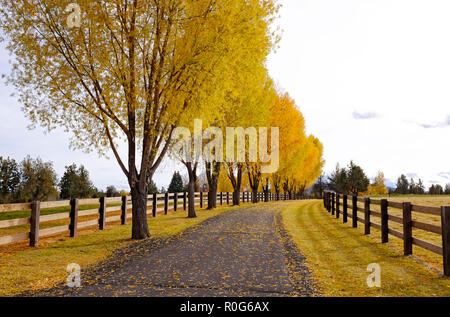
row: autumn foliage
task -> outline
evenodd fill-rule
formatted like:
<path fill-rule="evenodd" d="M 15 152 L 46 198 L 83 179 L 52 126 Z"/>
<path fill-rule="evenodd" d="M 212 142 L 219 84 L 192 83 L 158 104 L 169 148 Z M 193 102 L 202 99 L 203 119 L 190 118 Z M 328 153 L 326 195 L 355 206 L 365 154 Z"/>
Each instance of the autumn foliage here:
<path fill-rule="evenodd" d="M 317 138 L 305 134 L 304 119 L 292 98 L 276 89 L 265 67 L 267 58 L 279 39 L 272 26 L 279 7 L 277 0 L 163 0 L 159 1 L 139 0 L 77 0 L 76 4 L 80 10 L 79 25 L 75 26 L 67 20 L 74 3 L 68 0 L 0 0 L 0 26 L 14 60 L 9 80 L 15 87 L 26 115 L 34 125 L 39 125 L 49 130 L 61 127 L 72 134 L 72 147 L 105 155 L 110 151 L 128 180 L 133 204 L 133 220 L 132 237 L 138 240 L 149 237 L 146 213 L 148 186 L 162 161 L 169 153 L 174 142 L 173 133 L 178 126 L 192 127 L 193 119 L 202 119 L 204 127 L 215 126 L 224 130 L 231 126 L 280 128 L 280 169 L 273 175 L 264 175 L 261 168 L 263 162 L 227 163 L 214 162 L 206 165 L 211 198 L 225 178 L 220 173 L 226 173 L 235 193 L 239 193 L 248 182 L 254 191 L 271 189 L 276 192 L 301 193 L 319 176 L 322 165 L 322 146 Z M 199 161 L 186 165 L 191 182 L 195 180 Z M 210 208 L 215 208 L 215 201 L 211 200 Z M 190 216 L 195 217 L 195 212 L 190 208 Z"/>

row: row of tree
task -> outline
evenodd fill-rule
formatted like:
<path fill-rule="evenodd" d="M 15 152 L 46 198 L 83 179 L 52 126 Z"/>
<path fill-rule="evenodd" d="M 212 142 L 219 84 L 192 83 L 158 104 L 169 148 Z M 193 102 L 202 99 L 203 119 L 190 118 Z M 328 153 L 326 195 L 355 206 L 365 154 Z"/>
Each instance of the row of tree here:
<path fill-rule="evenodd" d="M 13 159 L 0 157 L 0 199 L 1 203 L 22 202 L 33 200 L 45 200 L 52 197 L 56 198 L 58 194 L 56 187 L 57 181 L 57 176 L 55 171 L 51 162 L 43 162 L 40 158 L 34 159 L 28 156 L 19 163 Z"/>
<path fill-rule="evenodd" d="M 89 177 L 89 173 L 83 165 L 77 168 L 75 164 L 70 165 L 66 167 L 64 174 L 59 181 L 52 161 L 45 162 L 40 158 L 32 158 L 28 156 L 19 163 L 14 159 L 8 157 L 6 158 L 0 156 L 0 203 L 10 203 L 27 202 L 35 200 L 43 201 L 60 199 L 81 198 L 117 197 L 128 194 L 124 191 L 119 191 L 112 185 L 107 187 L 105 191 L 101 191 L 95 187 Z"/>
<path fill-rule="evenodd" d="M 432 184 L 426 192 L 426 190 L 422 180 L 420 179 L 416 182 L 412 177 L 409 182 L 407 178 L 403 173 L 397 180 L 397 185 L 395 189 L 391 190 L 392 193 L 401 194 L 412 194 L 421 195 L 425 194 L 434 195 L 445 195 L 443 194 L 450 195 L 450 184 L 446 184 L 445 189 L 439 184 Z"/>
<path fill-rule="evenodd" d="M 424 195 L 422 194 L 437 195 L 450 194 L 450 184 L 447 184 L 444 189 L 440 184 L 432 184 L 427 193 L 422 180 L 420 179 L 416 182 L 412 177 L 409 182 L 407 177 L 403 174 L 398 178 L 396 188 L 388 188 L 385 184 L 385 178 L 384 173 L 380 171 L 374 179 L 373 183 L 371 183 L 362 168 L 351 161 L 347 167 L 343 168 L 337 165 L 334 171 L 329 176 L 321 175 L 311 189 L 312 194 L 317 197 L 321 197 L 323 190 L 330 190 L 345 194 L 349 194 L 353 195 L 358 194 L 370 196 L 393 194 L 407 194 Z"/>
<path fill-rule="evenodd" d="M 111 151 L 129 183 L 133 205 L 132 239 L 141 239 L 149 237 L 146 213 L 147 197 L 153 176 L 166 156 L 171 153 L 185 164 L 188 176 L 189 216 L 195 217 L 193 194 L 200 164 L 205 164 L 209 190 L 209 208 L 216 208 L 215 198 L 221 171 L 226 174 L 233 187 L 233 202 L 237 204 L 244 176 L 247 175 L 252 191 L 261 188 L 291 193 L 304 191 L 321 173 L 322 161 L 322 146 L 317 138 L 305 134 L 303 117 L 290 97 L 276 89 L 265 67 L 268 54 L 274 49 L 279 38 L 273 23 L 280 7 L 276 0 L 184 0 L 180 1 L 120 0 L 109 1 L 106 6 L 102 1 L 78 0 L 81 14 L 79 27 L 71 28 L 67 26 L 65 1 L 35 0 L 31 6 L 28 0 L 0 0 L 0 26 L 8 42 L 7 46 L 15 60 L 9 80 L 15 85 L 26 115 L 33 123 L 50 130 L 58 126 L 73 133 L 72 147 L 91 151 L 96 148 L 101 155 Z M 225 162 L 219 157 L 212 162 L 188 161 L 171 150 L 176 139 L 174 132 L 177 127 L 187 127 L 192 133 L 194 119 L 202 119 L 204 129 L 213 126 L 225 131 L 227 127 L 280 127 L 280 169 L 274 174 L 263 174 L 263 167 L 267 161 L 247 159 L 239 162 Z M 126 157 L 121 156 L 117 145 L 126 141 Z M 219 151 L 213 149 L 214 155 L 220 155 Z"/>

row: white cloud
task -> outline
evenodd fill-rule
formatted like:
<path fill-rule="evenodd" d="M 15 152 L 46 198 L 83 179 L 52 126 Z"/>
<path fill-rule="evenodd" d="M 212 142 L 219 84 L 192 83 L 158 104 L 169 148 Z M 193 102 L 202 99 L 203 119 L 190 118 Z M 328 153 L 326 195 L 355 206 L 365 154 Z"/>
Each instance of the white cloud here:
<path fill-rule="evenodd" d="M 432 123 L 418 123 L 419 126 L 426 129 L 441 128 L 445 128 L 450 126 L 450 115 L 448 115 L 446 119 L 444 121 Z"/>
<path fill-rule="evenodd" d="M 352 115 L 354 119 L 359 120 L 365 120 L 378 118 L 379 116 L 377 113 L 373 112 L 360 113 L 356 111 L 354 111 Z"/>
<path fill-rule="evenodd" d="M 450 139 L 442 137 L 449 134 L 449 126 L 443 127 L 443 118 L 447 118 L 450 101 L 448 90 L 450 86 L 450 43 L 448 39 L 450 2 L 443 0 L 428 1 L 424 0 L 313 0 L 284 0 L 280 24 L 284 32 L 278 52 L 271 57 L 269 63 L 270 72 L 277 82 L 294 97 L 305 117 L 308 132 L 314 134 L 323 142 L 326 162 L 325 171 L 330 172 L 338 162 L 344 166 L 352 159 L 364 168 L 370 177 L 374 177 L 380 169 L 388 179 L 396 181 L 401 173 L 416 172 L 424 181 L 435 180 L 440 172 L 447 170 L 450 153 Z M 440 129 L 425 129 L 416 123 L 439 124 Z M 377 120 L 354 120 L 372 116 L 377 113 Z"/>

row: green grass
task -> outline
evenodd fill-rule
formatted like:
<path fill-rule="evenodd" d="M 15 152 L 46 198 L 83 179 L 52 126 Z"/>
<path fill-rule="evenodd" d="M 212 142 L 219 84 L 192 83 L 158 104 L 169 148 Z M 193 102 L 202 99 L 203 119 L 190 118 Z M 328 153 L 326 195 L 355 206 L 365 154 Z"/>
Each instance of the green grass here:
<path fill-rule="evenodd" d="M 401 254 L 400 250 L 391 244 L 387 245 L 381 245 L 377 230 L 374 236 L 364 236 L 360 230 L 351 228 L 351 226 L 333 218 L 323 207 L 322 201 L 291 202 L 282 212 L 283 222 L 299 249 L 307 259 L 307 265 L 311 270 L 322 293 L 327 296 L 392 296 L 396 297 L 403 296 L 450 296 L 450 280 L 433 270 L 428 269 L 424 264 L 418 262 L 412 257 L 405 257 Z M 381 267 L 381 288 L 368 288 L 366 281 L 368 275 L 367 266 L 372 263 L 378 263 Z"/>
<path fill-rule="evenodd" d="M 66 268 L 69 263 L 77 263 L 84 269 L 91 266 L 108 257 L 116 249 L 134 242 L 130 239 L 131 233 L 131 225 L 109 227 L 104 231 L 81 231 L 82 236 L 74 238 L 59 238 L 58 242 L 45 245 L 39 248 L 28 248 L 16 252 L 0 254 L 0 296 L 11 296 L 27 290 L 37 290 L 50 287 L 62 281 L 67 277 Z M 172 213 L 166 216 L 159 216 L 148 220 L 150 230 L 152 237 L 162 237 L 176 234 L 207 219 L 239 207 L 221 207 L 213 211 L 197 210 L 197 218 L 193 219 L 186 218 L 187 212 Z"/>
<path fill-rule="evenodd" d="M 26 218 L 31 216 L 31 210 L 26 210 L 22 211 L 19 211 L 0 213 L 0 221 L 21 218 Z M 70 212 L 71 208 L 70 206 L 66 206 L 62 207 L 52 208 L 41 209 L 41 216 L 55 214 L 59 213 Z M 78 209 L 80 211 L 94 209 L 99 208 L 99 204 L 91 204 L 89 205 L 80 205 Z M 121 206 L 121 203 L 112 203 L 107 205 L 107 207 Z"/>

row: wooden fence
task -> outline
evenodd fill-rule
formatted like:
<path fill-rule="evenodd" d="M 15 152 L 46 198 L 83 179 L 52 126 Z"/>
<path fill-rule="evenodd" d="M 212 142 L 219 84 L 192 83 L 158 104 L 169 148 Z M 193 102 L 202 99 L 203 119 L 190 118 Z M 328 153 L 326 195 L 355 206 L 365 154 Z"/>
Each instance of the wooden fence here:
<path fill-rule="evenodd" d="M 132 205 L 130 196 L 125 196 L 114 198 L 86 199 L 75 199 L 63 201 L 44 202 L 34 201 L 30 203 L 18 204 L 8 204 L 0 205 L 0 213 L 20 211 L 30 211 L 30 217 L 0 221 L 0 229 L 29 225 L 29 231 L 4 236 L 0 236 L 0 245 L 28 241 L 31 247 L 38 246 L 40 238 L 61 234 L 69 234 L 71 238 L 77 236 L 78 230 L 98 227 L 99 230 L 104 230 L 107 223 L 119 222 L 124 226 L 132 217 L 130 209 Z M 148 196 L 147 211 L 147 216 L 167 215 L 169 211 L 187 210 L 188 200 L 187 193 L 173 193 L 169 194 L 153 194 Z M 298 199 L 300 196 L 290 197 L 286 194 L 258 193 L 255 201 L 273 201 L 293 199 Z M 217 205 L 232 205 L 232 193 L 217 193 Z M 41 209 L 60 207 L 70 207 L 70 212 L 64 212 L 47 215 L 41 215 Z M 204 208 L 208 201 L 207 193 L 200 192 L 195 194 L 195 205 Z M 69 225 L 56 226 L 43 229 L 39 225 L 53 221 L 68 221 Z M 249 203 L 253 201 L 253 192 L 241 192 L 240 201 Z M 99 205 L 98 209 L 78 210 L 81 205 Z M 94 218 L 87 221 L 79 222 L 80 217 Z M 115 205 L 114 207 L 107 207 L 107 203 Z M 111 213 L 119 214 L 111 216 Z"/>
<path fill-rule="evenodd" d="M 414 205 L 409 202 L 402 203 L 389 201 L 386 199 L 377 200 L 365 197 L 359 197 L 355 195 L 341 195 L 337 193 L 329 191 L 325 191 L 323 195 L 324 206 L 331 215 L 339 219 L 342 211 L 342 219 L 344 223 L 348 223 L 348 217 L 351 217 L 352 224 L 353 228 L 357 228 L 359 222 L 364 225 L 364 234 L 369 235 L 372 227 L 381 231 L 381 243 L 388 243 L 390 234 L 403 240 L 404 255 L 411 255 L 413 251 L 413 245 L 417 246 L 437 254 L 443 256 L 443 268 L 445 276 L 450 276 L 450 206 L 437 207 Z M 441 235 L 442 239 L 442 246 L 437 245 L 413 236 L 413 228 L 415 228 Z M 441 217 L 441 226 L 416 221 L 412 219 L 412 212 L 414 212 Z M 402 218 L 389 213 L 389 207 L 402 210 Z M 403 232 L 390 228 L 390 222 L 395 222 L 403 226 Z M 381 212 L 371 211 L 371 205 L 379 205 Z M 380 219 L 380 225 L 371 221 L 372 217 L 376 217 Z M 364 217 L 362 218 L 358 216 L 358 212 L 363 213 Z M 358 203 L 362 203 L 363 207 L 358 206 Z"/>

